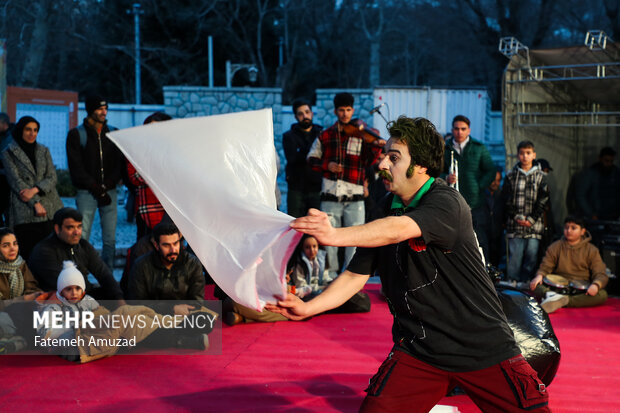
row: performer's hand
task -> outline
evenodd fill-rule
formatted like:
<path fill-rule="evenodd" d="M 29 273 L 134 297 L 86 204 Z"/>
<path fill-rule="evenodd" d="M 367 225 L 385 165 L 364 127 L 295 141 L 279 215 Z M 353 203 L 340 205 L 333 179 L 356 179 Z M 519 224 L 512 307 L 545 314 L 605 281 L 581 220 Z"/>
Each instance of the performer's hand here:
<path fill-rule="evenodd" d="M 372 142 L 372 143 L 374 146 L 383 147 L 388 142 L 384 139 L 377 139 Z"/>
<path fill-rule="evenodd" d="M 328 170 L 333 173 L 338 173 L 343 172 L 343 166 L 333 161 L 328 163 Z"/>
<path fill-rule="evenodd" d="M 598 284 L 592 283 L 587 290 L 586 294 L 590 296 L 594 296 L 599 293 L 600 288 L 599 288 Z"/>
<path fill-rule="evenodd" d="M 288 293 L 284 300 L 277 301 L 277 304 L 267 304 L 265 307 L 266 310 L 281 314 L 291 320 L 297 321 L 305 319 L 310 315 L 307 311 L 307 303 L 305 302 L 295 295 Z"/>
<path fill-rule="evenodd" d="M 328 216 L 325 212 L 312 208 L 308 212 L 307 216 L 298 218 L 291 222 L 290 226 L 295 230 L 314 236 L 321 245 L 330 245 L 331 239 L 335 233 L 335 228 L 332 227 Z"/>
<path fill-rule="evenodd" d="M 456 183 L 457 179 L 457 178 L 456 174 L 452 173 L 452 174 L 447 175 L 446 179 L 448 184 L 452 184 Z"/>
<path fill-rule="evenodd" d="M 534 291 L 537 286 L 541 284 L 543 279 L 543 275 L 541 274 L 537 274 L 531 281 L 530 286 L 530 290 L 533 291 Z"/>
<path fill-rule="evenodd" d="M 518 225 L 526 227 L 530 227 L 533 225 L 527 220 L 517 220 Z"/>

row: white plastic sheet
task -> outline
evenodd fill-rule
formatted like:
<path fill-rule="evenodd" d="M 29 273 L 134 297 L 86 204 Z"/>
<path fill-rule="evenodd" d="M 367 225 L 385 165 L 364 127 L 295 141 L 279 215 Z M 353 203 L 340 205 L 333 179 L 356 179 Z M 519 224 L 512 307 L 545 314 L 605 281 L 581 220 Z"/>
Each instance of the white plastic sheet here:
<path fill-rule="evenodd" d="M 216 283 L 235 301 L 251 308 L 261 310 L 266 302 L 274 302 L 274 295 L 281 297 L 286 293 L 285 271 L 287 262 L 301 235 L 288 227 L 292 218 L 276 209 L 275 190 L 277 174 L 271 109 L 205 117 L 180 119 L 162 122 L 116 131 L 108 134 L 149 185 Z"/>

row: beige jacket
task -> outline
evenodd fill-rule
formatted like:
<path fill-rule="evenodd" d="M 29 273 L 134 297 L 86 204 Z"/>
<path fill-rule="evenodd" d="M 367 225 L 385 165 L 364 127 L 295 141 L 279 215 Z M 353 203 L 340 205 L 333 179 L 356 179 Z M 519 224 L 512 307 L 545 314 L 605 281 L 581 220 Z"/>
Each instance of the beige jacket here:
<path fill-rule="evenodd" d="M 584 280 L 589 282 L 598 284 L 599 288 L 604 288 L 608 282 L 608 277 L 606 274 L 606 267 L 597 248 L 590 243 L 591 237 L 588 232 L 586 235 L 578 244 L 572 246 L 563 238 L 553 243 L 549 246 L 538 270 L 537 273 L 542 275 L 555 274 L 560 275 L 570 280 Z"/>

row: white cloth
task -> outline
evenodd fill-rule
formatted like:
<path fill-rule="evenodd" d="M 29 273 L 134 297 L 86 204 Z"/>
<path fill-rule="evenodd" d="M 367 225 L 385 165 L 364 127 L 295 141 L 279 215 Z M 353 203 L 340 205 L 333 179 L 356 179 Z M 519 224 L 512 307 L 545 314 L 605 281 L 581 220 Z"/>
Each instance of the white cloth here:
<path fill-rule="evenodd" d="M 292 218 L 276 209 L 275 188 L 277 176 L 271 108 L 263 110 L 165 121 L 113 132 L 108 134 L 146 181 L 216 283 L 235 301 L 250 308 L 261 310 L 266 302 L 275 302 L 274 296 L 283 297 L 286 293 L 286 265 L 301 235 L 288 226 Z"/>

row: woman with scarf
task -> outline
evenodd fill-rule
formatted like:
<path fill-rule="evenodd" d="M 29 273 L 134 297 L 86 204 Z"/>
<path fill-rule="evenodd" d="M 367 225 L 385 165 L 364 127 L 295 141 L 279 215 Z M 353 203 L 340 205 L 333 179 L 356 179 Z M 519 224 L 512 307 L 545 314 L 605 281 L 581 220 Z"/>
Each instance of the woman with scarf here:
<path fill-rule="evenodd" d="M 24 338 L 17 334 L 23 334 L 23 326 L 28 325 L 27 320 L 29 313 L 26 309 L 33 306 L 27 306 L 23 301 L 29 301 L 34 305 L 34 300 L 41 292 L 35 279 L 24 260 L 19 254 L 19 247 L 14 233 L 11 229 L 4 227 L 0 229 L 0 354 L 17 351 L 26 345 Z"/>
<path fill-rule="evenodd" d="M 52 218 L 55 212 L 63 206 L 56 189 L 57 176 L 50 152 L 48 148 L 36 142 L 40 126 L 37 120 L 29 116 L 24 116 L 17 123 L 13 132 L 13 140 L 2 153 L 2 161 L 5 168 L 8 182 L 11 189 L 8 212 L 9 225 L 13 228 L 21 246 L 21 255 L 27 260 L 34 246 L 41 240 L 51 233 L 53 229 Z"/>

